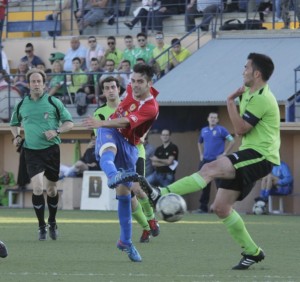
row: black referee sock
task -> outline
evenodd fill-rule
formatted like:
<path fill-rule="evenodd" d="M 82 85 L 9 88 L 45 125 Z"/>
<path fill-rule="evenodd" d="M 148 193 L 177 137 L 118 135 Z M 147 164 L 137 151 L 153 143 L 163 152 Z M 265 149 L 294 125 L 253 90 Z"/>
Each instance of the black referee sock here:
<path fill-rule="evenodd" d="M 35 212 L 39 223 L 39 227 L 46 225 L 44 218 L 45 206 L 45 200 L 43 194 L 42 195 L 38 195 L 32 194 L 32 201 Z"/>
<path fill-rule="evenodd" d="M 48 222 L 51 223 L 56 222 L 56 216 L 58 205 L 58 198 L 59 200 L 58 191 L 56 195 L 57 196 L 51 197 L 48 194 L 47 197 L 47 202 L 49 211 L 49 215 Z"/>

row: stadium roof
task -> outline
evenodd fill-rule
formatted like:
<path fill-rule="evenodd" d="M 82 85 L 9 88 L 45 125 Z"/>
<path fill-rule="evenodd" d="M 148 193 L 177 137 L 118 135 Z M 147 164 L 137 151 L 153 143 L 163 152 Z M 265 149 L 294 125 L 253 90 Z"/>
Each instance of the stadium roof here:
<path fill-rule="evenodd" d="M 275 66 L 275 70 L 269 82 L 271 88 L 279 104 L 285 104 L 288 98 L 295 93 L 295 80 L 294 69 L 300 65 L 299 52 L 300 43 L 299 38 L 300 34 L 297 29 L 289 33 L 289 36 L 283 36 L 264 38 L 252 38 L 237 38 L 228 36 L 222 38 L 214 39 L 210 41 L 167 75 L 156 83 L 155 86 L 160 92 L 158 99 L 160 105 L 188 106 L 189 105 L 224 105 L 228 95 L 242 85 L 243 79 L 242 74 L 247 57 L 250 52 L 255 52 L 267 54 L 273 59 Z M 264 31 L 265 37 L 267 32 L 273 31 Z M 299 37 L 291 37 L 292 34 Z"/>

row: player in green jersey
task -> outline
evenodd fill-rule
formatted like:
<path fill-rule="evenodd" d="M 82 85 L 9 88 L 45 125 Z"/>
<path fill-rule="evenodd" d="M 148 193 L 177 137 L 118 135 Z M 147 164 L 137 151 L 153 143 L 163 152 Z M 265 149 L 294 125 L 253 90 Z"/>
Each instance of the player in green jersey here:
<path fill-rule="evenodd" d="M 247 59 L 243 74 L 244 79 L 243 86 L 227 97 L 227 105 L 228 113 L 236 134 L 242 136 L 242 143 L 238 151 L 206 164 L 198 172 L 183 178 L 168 186 L 163 188 L 151 187 L 143 177 L 140 177 L 140 184 L 155 205 L 160 196 L 171 192 L 182 195 L 194 192 L 203 189 L 213 180 L 217 178 L 222 179 L 213 204 L 212 209 L 225 225 L 229 234 L 244 250 L 240 262 L 232 269 L 239 270 L 247 269 L 252 265 L 261 261 L 266 257 L 261 248 L 253 241 L 246 228 L 243 220 L 240 216 L 233 208 L 234 203 L 244 199 L 251 191 L 255 184 L 255 182 L 271 172 L 273 165 L 279 165 L 280 161 L 279 153 L 280 143 L 280 116 L 278 104 L 267 83 L 272 74 L 274 69 L 274 65 L 271 59 L 266 55 L 255 53 L 250 53 Z M 240 106 L 238 111 L 235 100 L 239 100 Z"/>

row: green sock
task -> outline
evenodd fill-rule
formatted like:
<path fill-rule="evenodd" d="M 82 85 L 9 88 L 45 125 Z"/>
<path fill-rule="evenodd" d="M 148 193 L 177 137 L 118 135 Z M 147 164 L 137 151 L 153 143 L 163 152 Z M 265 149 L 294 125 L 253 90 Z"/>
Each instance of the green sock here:
<path fill-rule="evenodd" d="M 169 193 L 173 193 L 177 194 L 182 195 L 188 194 L 193 192 L 198 191 L 206 187 L 207 184 L 203 177 L 198 174 L 199 173 L 195 173 L 191 175 L 183 178 L 166 187 L 162 188 L 161 189 L 161 195 L 167 194 Z"/>
<path fill-rule="evenodd" d="M 245 226 L 244 222 L 238 213 L 234 210 L 233 210 L 230 215 L 226 218 L 222 220 L 231 236 L 241 247 L 245 249 L 245 254 L 254 255 L 256 254 L 259 248 L 258 247 L 254 242 L 248 232 Z"/>
<path fill-rule="evenodd" d="M 137 200 L 137 206 L 136 210 L 132 212 L 132 216 L 138 223 L 142 228 L 144 230 L 148 230 L 149 232 L 150 228 L 147 219 L 144 213 L 140 203 Z"/>
<path fill-rule="evenodd" d="M 142 207 L 144 213 L 148 221 L 149 220 L 154 219 L 155 217 L 152 206 L 151 206 L 149 201 L 147 196 L 147 198 L 141 199 L 140 197 L 138 200 L 140 203 Z"/>

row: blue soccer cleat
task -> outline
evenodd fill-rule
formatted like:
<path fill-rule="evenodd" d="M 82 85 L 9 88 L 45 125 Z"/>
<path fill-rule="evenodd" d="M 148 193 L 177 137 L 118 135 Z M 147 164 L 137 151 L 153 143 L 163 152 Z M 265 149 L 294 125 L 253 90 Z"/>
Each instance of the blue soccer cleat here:
<path fill-rule="evenodd" d="M 112 177 L 108 179 L 108 187 L 111 188 L 116 188 L 119 184 L 129 182 L 137 182 L 138 180 L 138 174 L 135 172 L 127 172 L 120 170 L 122 171 L 118 171 L 118 173 Z"/>
<path fill-rule="evenodd" d="M 135 248 L 133 244 L 129 245 L 126 245 L 119 240 L 117 244 L 117 248 L 122 251 L 125 251 L 128 255 L 129 259 L 134 262 L 141 262 L 142 260 L 142 259 L 139 253 L 136 248 Z"/>

